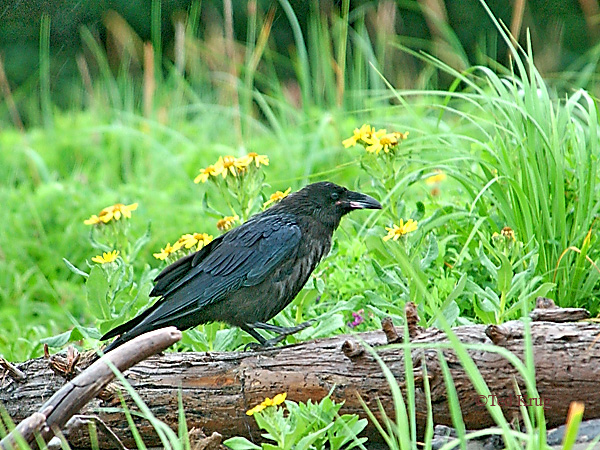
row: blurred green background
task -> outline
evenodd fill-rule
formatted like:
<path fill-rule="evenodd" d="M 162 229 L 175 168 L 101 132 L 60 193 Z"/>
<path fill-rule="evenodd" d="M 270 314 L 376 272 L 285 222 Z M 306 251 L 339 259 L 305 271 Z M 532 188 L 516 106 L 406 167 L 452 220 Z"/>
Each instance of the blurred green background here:
<path fill-rule="evenodd" d="M 99 70 L 81 36 L 82 29 L 88 30 L 105 51 L 111 69 L 117 71 L 122 64 L 123 46 L 135 45 L 129 63 L 141 75 L 141 42 L 160 40 L 165 56 L 174 61 L 176 24 L 184 21 L 194 3 L 200 11 L 194 36 L 203 41 L 207 54 L 193 56 L 210 61 L 222 50 L 217 41 L 224 34 L 223 1 L 209 0 L 195 3 L 189 0 L 173 0 L 153 1 L 85 0 L 75 1 L 9 0 L 0 6 L 0 53 L 8 81 L 25 123 L 35 122 L 36 116 L 28 102 L 32 88 L 39 83 L 40 56 L 40 28 L 43 15 L 49 20 L 49 79 L 52 103 L 65 109 L 81 103 L 81 69 L 77 63 L 77 56 L 85 58 L 92 78 Z M 396 43 L 417 51 L 424 50 L 459 68 L 490 61 L 507 62 L 507 48 L 478 0 L 451 1 L 431 0 L 395 1 L 350 1 L 350 22 L 359 17 L 365 17 L 369 34 L 384 40 L 391 34 L 402 37 Z M 495 15 L 520 36 L 520 43 L 525 44 L 525 30 L 529 28 L 537 66 L 545 76 L 574 69 L 582 56 L 593 50 L 599 39 L 598 2 L 587 0 L 548 0 L 520 1 L 492 0 L 487 3 Z M 234 14 L 233 27 L 235 40 L 242 42 L 248 37 L 248 9 L 257 9 L 264 13 L 272 9 L 274 14 L 271 36 L 272 49 L 286 59 L 296 52 L 292 28 L 279 2 L 263 0 L 246 2 L 234 0 L 232 6 Z M 417 59 L 404 54 L 389 56 L 382 73 L 398 88 L 417 87 L 423 64 Z M 341 1 L 295 1 L 289 2 L 305 35 L 315 11 L 327 15 L 341 6 Z M 292 80 L 296 75 L 284 61 L 275 62 L 275 69 L 280 77 Z M 4 105 L 0 111 L 4 120 L 8 116 Z M 152 20 L 153 5 L 160 11 Z M 439 86 L 447 85 L 452 80 L 444 78 Z M 161 36 L 153 36 L 153 19 L 156 26 L 154 30 Z M 402 53 L 397 47 L 388 53 Z M 124 42 L 135 36 L 133 44 Z"/>

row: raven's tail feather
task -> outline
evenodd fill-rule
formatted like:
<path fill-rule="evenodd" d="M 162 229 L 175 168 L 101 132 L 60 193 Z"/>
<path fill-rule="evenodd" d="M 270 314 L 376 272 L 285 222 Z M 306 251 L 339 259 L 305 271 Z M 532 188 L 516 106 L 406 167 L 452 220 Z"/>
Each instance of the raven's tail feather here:
<path fill-rule="evenodd" d="M 121 335 L 116 339 L 109 344 L 104 348 L 102 350 L 105 354 L 125 343 L 133 338 L 128 339 L 124 339 L 125 335 Z"/>
<path fill-rule="evenodd" d="M 105 354 L 114 349 L 118 347 L 134 337 L 136 336 L 130 337 L 120 336 L 105 347 L 100 349 L 104 355 Z M 89 357 L 88 364 L 90 365 L 96 361 L 100 358 L 100 353 L 94 353 Z"/>
<path fill-rule="evenodd" d="M 103 341 L 119 335 L 122 335 L 132 330 L 136 327 L 161 304 L 163 299 L 161 297 L 156 303 L 146 310 L 137 316 L 130 320 L 114 328 L 103 335 L 99 340 Z"/>
<path fill-rule="evenodd" d="M 161 298 L 152 306 L 134 318 L 116 327 L 104 334 L 100 339 L 102 341 L 118 336 L 113 342 L 109 344 L 103 351 L 105 353 L 114 349 L 126 342 L 140 335 L 147 331 L 151 331 L 148 329 L 137 329 L 141 322 L 145 319 L 161 304 L 163 299 Z"/>

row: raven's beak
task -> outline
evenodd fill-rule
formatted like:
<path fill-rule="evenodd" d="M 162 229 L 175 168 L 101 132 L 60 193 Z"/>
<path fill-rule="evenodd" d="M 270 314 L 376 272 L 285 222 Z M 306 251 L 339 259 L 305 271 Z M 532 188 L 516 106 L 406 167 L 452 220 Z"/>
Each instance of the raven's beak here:
<path fill-rule="evenodd" d="M 352 209 L 381 209 L 382 205 L 376 200 L 372 197 L 358 192 L 349 191 L 347 194 L 347 202 L 348 206 Z"/>

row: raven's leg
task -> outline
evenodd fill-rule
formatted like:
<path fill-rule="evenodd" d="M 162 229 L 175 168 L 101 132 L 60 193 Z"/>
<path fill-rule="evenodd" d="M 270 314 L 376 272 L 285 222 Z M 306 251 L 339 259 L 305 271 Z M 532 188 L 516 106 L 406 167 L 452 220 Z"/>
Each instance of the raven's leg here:
<path fill-rule="evenodd" d="M 282 327 L 261 322 L 257 322 L 250 324 L 243 324 L 240 328 L 245 331 L 257 340 L 259 344 L 253 343 L 248 343 L 245 347 L 246 350 L 251 349 L 255 349 L 259 346 L 264 348 L 267 347 L 271 347 L 283 341 L 286 337 L 294 334 L 306 328 L 312 324 L 315 320 L 311 320 L 293 327 Z M 277 337 L 267 340 L 256 331 L 255 328 L 262 329 L 278 334 Z"/>
<path fill-rule="evenodd" d="M 253 325 L 248 324 L 244 324 L 240 326 L 242 330 L 249 334 L 259 342 L 261 346 L 265 346 L 267 341 L 264 337 L 257 332 L 253 327 Z M 246 347 L 250 346 L 251 343 L 246 346 Z"/>
<path fill-rule="evenodd" d="M 267 330 L 265 331 L 270 331 L 285 337 L 286 336 L 292 335 L 310 326 L 315 320 L 309 320 L 298 325 L 294 327 L 283 327 L 261 322 L 257 322 L 247 325 L 253 328 L 257 328 Z"/>

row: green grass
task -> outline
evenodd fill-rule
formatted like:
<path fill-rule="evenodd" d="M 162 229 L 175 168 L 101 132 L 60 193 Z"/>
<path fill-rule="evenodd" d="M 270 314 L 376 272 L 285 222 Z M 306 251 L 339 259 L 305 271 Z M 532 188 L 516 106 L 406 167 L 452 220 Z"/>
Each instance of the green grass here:
<path fill-rule="evenodd" d="M 41 355 L 43 339 L 57 347 L 71 340 L 84 347 L 96 347 L 98 334 L 134 315 L 147 304 L 152 276 L 165 265 L 151 256 L 186 232 L 206 232 L 217 236 L 215 208 L 222 215 L 233 213 L 224 206 L 235 198 L 232 189 L 218 191 L 215 183 L 193 184 L 197 172 L 224 155 L 242 156 L 249 152 L 269 155 L 270 166 L 261 168 L 256 190 L 260 205 L 274 190 L 297 189 L 312 181 L 327 179 L 376 196 L 385 205 L 383 211 L 355 213 L 343 220 L 332 249 L 295 302 L 274 320 L 282 326 L 317 318 L 317 324 L 288 341 L 380 328 L 380 319 L 388 315 L 401 325 L 406 301 L 416 301 L 423 324 L 442 328 L 469 323 L 499 323 L 526 315 L 538 294 L 552 297 L 562 306 L 584 306 L 596 314 L 599 309 L 599 246 L 595 231 L 599 208 L 597 101 L 569 74 L 550 83 L 536 69 L 531 51 L 512 47 L 512 66 L 471 66 L 461 72 L 439 59 L 415 53 L 426 64 L 423 72 L 399 73 L 407 47 L 402 37 L 367 32 L 370 9 L 357 9 L 350 14 L 347 0 L 328 16 L 313 12 L 304 36 L 287 2 L 281 2 L 293 32 L 297 52 L 290 57 L 277 54 L 269 28 L 274 16 L 261 10 L 249 16 L 248 39 L 239 54 L 240 66 L 203 64 L 203 57 L 220 47 L 196 35 L 200 4 L 193 5 L 186 24 L 186 61 L 170 61 L 158 38 L 157 2 L 153 2 L 154 70 L 146 77 L 156 83 L 153 91 L 132 67 L 136 45 L 124 46 L 117 66 L 88 30 L 82 30 L 82 39 L 88 49 L 86 64 L 98 68 L 89 85 L 74 86 L 78 100 L 68 112 L 53 107 L 52 99 L 61 93 L 52 91 L 49 79 L 48 20 L 42 21 L 39 83 L 13 93 L 18 100 L 30 96 L 28 116 L 35 120 L 24 132 L 4 123 L 0 135 L 0 203 L 5 219 L 0 231 L 0 353 L 13 362 Z M 90 259 L 106 248 L 107 236 L 92 230 L 82 222 L 108 205 L 140 203 L 120 238 L 129 240 L 117 265 L 98 268 Z M 186 332 L 178 350 L 235 350 L 250 340 L 244 333 L 218 323 Z M 365 122 L 390 131 L 411 132 L 393 154 L 370 155 L 360 146 L 344 149 L 341 142 Z M 418 229 L 397 241 L 382 241 L 388 227 L 411 218 L 419 222 Z M 530 391 L 536 388 L 530 348 L 523 370 Z M 463 65 L 469 65 L 448 28 L 445 39 Z M 487 389 L 463 351 L 463 360 L 481 393 Z M 398 436 L 398 449 L 414 446 L 414 434 Z M 398 428 L 415 430 L 409 407 Z M 134 258 L 127 249 L 151 228 Z M 360 309 L 365 321 L 352 330 L 347 324 Z M 509 442 L 512 436 L 497 411 L 491 411 Z M 432 186 L 426 180 L 442 169 L 447 178 Z M 455 79 L 448 90 L 436 87 L 437 77 Z M 63 257 L 89 277 L 76 274 L 63 262 Z M 505 226 L 515 235 L 497 236 Z M 395 396 L 397 410 L 408 407 Z M 411 89 L 399 89 L 412 77 Z M 544 423 L 540 417 L 531 417 L 532 423 Z"/>

